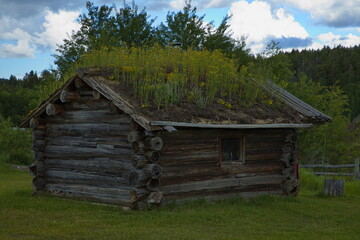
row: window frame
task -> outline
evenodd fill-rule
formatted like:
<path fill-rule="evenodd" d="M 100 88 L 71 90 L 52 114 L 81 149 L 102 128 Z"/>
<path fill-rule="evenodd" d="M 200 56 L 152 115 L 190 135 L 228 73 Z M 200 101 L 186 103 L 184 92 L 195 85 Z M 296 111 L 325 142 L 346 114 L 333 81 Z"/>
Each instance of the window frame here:
<path fill-rule="evenodd" d="M 218 137 L 218 164 L 216 165 L 220 166 L 223 164 L 233 164 L 240 165 L 245 164 L 246 155 L 245 144 L 245 136 L 241 135 L 242 136 L 230 137 Z M 239 160 L 223 160 L 222 155 L 223 157 L 222 141 L 226 139 L 239 139 L 240 151 L 239 156 Z"/>

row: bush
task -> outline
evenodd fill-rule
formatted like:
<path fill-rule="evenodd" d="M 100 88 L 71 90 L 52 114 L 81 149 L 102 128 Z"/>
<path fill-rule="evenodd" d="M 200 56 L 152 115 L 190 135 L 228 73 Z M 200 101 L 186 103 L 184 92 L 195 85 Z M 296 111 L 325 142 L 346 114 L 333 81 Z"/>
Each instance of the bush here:
<path fill-rule="evenodd" d="M 0 114 L 0 154 L 2 162 L 5 162 L 11 164 L 30 165 L 33 160 L 31 146 L 32 146 L 31 139 L 31 135 L 29 130 L 25 129 L 16 128 L 12 127 L 10 119 L 5 119 Z"/>

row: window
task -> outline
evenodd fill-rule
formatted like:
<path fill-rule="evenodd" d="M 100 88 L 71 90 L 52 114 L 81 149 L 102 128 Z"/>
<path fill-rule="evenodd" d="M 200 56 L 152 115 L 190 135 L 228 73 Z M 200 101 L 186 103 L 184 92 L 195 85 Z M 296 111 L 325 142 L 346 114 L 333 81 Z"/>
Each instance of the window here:
<path fill-rule="evenodd" d="M 221 138 L 220 141 L 220 166 L 222 162 L 233 162 L 244 163 L 245 161 L 245 148 L 244 150 L 245 144 L 245 140 L 244 136 L 239 138 Z"/>

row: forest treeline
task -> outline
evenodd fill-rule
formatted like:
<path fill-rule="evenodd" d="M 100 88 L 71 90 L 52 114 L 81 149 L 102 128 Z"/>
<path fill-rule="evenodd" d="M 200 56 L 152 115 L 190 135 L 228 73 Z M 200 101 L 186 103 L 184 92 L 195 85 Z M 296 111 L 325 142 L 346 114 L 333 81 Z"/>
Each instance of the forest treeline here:
<path fill-rule="evenodd" d="M 307 130 L 301 131 L 299 137 L 299 160 L 304 163 L 338 163 L 351 162 L 359 153 L 359 134 L 351 123 L 352 119 L 360 114 L 360 46 L 348 48 L 340 46 L 333 48 L 326 47 L 316 50 L 293 51 L 286 53 L 282 52 L 277 43 L 272 41 L 262 54 L 252 54 L 245 44 L 245 38 L 237 39 L 233 38 L 230 32 L 228 22 L 231 16 L 225 16 L 219 26 L 204 22 L 204 16 L 198 16 L 196 8 L 187 0 L 185 7 L 177 12 L 169 12 L 164 22 L 154 27 L 155 19 L 150 17 L 144 9 L 140 11 L 134 1 L 128 5 L 125 1 L 123 7 L 118 9 L 115 5 L 109 6 L 105 5 L 97 6 L 90 2 L 86 2 L 87 12 L 77 18 L 81 26 L 79 31 L 75 32 L 58 47 L 55 59 L 56 68 L 38 73 L 31 71 L 21 79 L 11 76 L 7 79 L 0 79 L 0 130 L 2 134 L 0 138 L 1 151 L 9 161 L 29 162 L 31 149 L 30 138 L 25 137 L 26 131 L 8 130 L 12 126 L 17 126 L 24 116 L 37 106 L 51 93 L 65 81 L 71 68 L 82 59 L 83 54 L 94 51 L 111 51 L 115 48 L 124 46 L 148 48 L 155 45 L 165 48 L 173 44 L 180 46 L 184 50 L 190 49 L 194 50 L 219 51 L 233 60 L 239 73 L 245 75 L 260 79 L 269 79 L 333 118 L 333 122 Z M 27 157 L 21 160 L 21 154 Z M 14 150 L 14 145 L 19 147 Z"/>

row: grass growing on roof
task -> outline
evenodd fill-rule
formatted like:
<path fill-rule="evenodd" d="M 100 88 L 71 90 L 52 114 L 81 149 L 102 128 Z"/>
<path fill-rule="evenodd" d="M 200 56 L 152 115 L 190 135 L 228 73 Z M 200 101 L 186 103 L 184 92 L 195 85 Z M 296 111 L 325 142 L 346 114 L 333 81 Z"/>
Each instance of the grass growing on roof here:
<path fill-rule="evenodd" d="M 73 65 L 66 77 L 74 75 L 76 69 L 86 67 L 91 67 L 96 66 L 111 69 L 112 73 L 108 78 L 131 87 L 134 95 L 140 99 L 143 106 L 147 106 L 154 103 L 158 108 L 187 101 L 195 102 L 200 108 L 204 108 L 208 105 L 222 101 L 224 106 L 231 109 L 234 106 L 258 102 L 265 103 L 271 105 L 270 97 L 263 92 L 253 82 L 245 80 L 250 76 L 248 67 L 244 66 L 238 72 L 233 59 L 226 58 L 220 51 L 201 51 L 189 50 L 185 51 L 177 48 L 164 48 L 157 46 L 146 48 L 124 47 L 110 49 L 106 48 L 86 54 L 77 63 Z"/>

